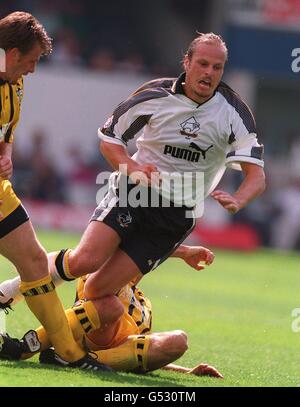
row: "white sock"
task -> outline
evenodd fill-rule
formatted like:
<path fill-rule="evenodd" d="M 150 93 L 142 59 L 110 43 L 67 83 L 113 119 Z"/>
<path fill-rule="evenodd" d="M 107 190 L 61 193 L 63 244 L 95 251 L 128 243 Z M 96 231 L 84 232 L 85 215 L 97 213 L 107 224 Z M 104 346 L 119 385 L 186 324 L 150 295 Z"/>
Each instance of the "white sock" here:
<path fill-rule="evenodd" d="M 19 302 L 23 299 L 24 299 L 23 295 L 20 292 L 19 286 L 20 284 L 20 277 L 18 276 L 13 279 L 7 280 L 1 283 L 0 286 L 0 292 L 5 296 L 0 296 L 0 301 L 4 303 L 8 301 L 12 298 L 13 298 L 13 302 L 9 305 L 15 304 Z"/>
<path fill-rule="evenodd" d="M 55 287 L 57 287 L 63 284 L 66 280 L 62 279 L 57 270 L 55 265 L 55 261 L 57 256 L 59 252 L 57 251 L 55 252 L 51 252 L 47 254 L 48 260 L 48 264 L 50 272 L 51 277 Z"/>

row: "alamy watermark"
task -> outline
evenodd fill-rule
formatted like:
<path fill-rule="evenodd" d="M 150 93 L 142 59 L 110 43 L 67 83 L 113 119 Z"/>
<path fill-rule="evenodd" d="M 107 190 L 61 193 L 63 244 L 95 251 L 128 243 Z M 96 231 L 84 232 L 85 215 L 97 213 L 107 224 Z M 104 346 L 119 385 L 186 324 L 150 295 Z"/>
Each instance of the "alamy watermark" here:
<path fill-rule="evenodd" d="M 296 308 L 292 310 L 291 316 L 294 318 L 291 325 L 291 328 L 294 333 L 299 333 L 300 331 L 300 308 Z"/>
<path fill-rule="evenodd" d="M 186 218 L 198 218 L 203 215 L 204 207 L 204 172 L 174 172 L 170 173 L 166 172 L 152 172 L 150 177 L 141 171 L 132 172 L 128 178 L 128 169 L 126 164 L 120 164 L 118 176 L 116 173 L 104 172 L 99 173 L 96 180 L 96 184 L 101 186 L 97 193 L 96 200 L 98 206 L 105 199 L 105 207 L 113 207 L 118 202 L 118 207 L 131 207 L 135 208 L 139 206 L 144 207 L 181 207 L 183 206 L 187 208 L 186 213 Z M 117 199 L 115 193 L 108 194 L 108 191 L 117 191 Z"/>
<path fill-rule="evenodd" d="M 300 71 L 300 48 L 294 48 L 292 51 L 291 56 L 295 58 L 293 60 L 291 64 L 291 68 L 294 73 L 299 73 Z"/>

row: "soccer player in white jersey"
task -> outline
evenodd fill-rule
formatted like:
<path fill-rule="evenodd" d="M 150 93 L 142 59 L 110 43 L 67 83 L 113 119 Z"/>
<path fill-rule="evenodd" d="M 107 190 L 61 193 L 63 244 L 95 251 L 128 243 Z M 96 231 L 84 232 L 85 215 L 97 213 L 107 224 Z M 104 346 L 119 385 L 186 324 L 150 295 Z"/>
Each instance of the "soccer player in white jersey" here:
<path fill-rule="evenodd" d="M 128 202 L 128 206 L 120 205 L 120 196 L 124 179 L 130 193 L 135 186 L 129 182 L 138 179 L 148 193 L 157 179 L 153 174 L 172 173 L 183 175 L 196 172 L 204 174 L 204 196 L 210 195 L 231 213 L 236 213 L 264 191 L 265 185 L 262 154 L 263 148 L 256 139 L 255 121 L 249 108 L 233 90 L 221 81 L 227 56 L 227 47 L 220 36 L 210 33 L 200 35 L 192 41 L 184 58 L 184 73 L 176 79 L 158 79 L 145 84 L 120 104 L 99 132 L 101 152 L 116 171 L 112 176 L 108 193 L 97 208 L 77 247 L 73 250 L 60 251 L 55 260 L 55 267 L 61 278 L 69 280 L 88 274 L 92 274 L 84 286 L 85 298 L 103 300 L 103 307 L 118 308 L 116 293 L 131 280 L 142 276 L 155 268 L 171 255 L 180 256 L 180 244 L 193 229 L 196 220 L 186 216 L 188 210 L 196 203 L 191 199 L 190 188 L 187 193 L 188 197 L 179 197 L 176 188 L 166 207 L 164 190 L 159 197 L 159 206 L 144 205 L 136 207 Z M 244 178 L 235 194 L 215 189 L 227 167 L 243 170 Z M 143 133 L 137 138 L 137 152 L 132 158 L 127 154 L 126 145 L 139 131 Z M 120 316 L 124 309 L 120 306 Z M 121 174 L 126 167 L 126 174 Z"/>

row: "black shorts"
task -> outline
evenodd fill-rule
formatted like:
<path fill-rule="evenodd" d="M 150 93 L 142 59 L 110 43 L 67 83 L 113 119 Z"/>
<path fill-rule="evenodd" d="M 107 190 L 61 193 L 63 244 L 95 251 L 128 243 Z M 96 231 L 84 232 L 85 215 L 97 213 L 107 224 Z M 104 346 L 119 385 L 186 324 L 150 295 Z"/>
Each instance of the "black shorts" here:
<path fill-rule="evenodd" d="M 118 191 L 111 187 L 107 194 L 96 209 L 90 221 L 101 221 L 116 231 L 121 238 L 121 242 L 119 248 L 125 252 L 136 264 L 144 275 L 154 269 L 170 256 L 192 231 L 195 225 L 195 219 L 190 217 L 186 217 L 187 212 L 191 213 L 191 209 L 184 206 L 180 207 L 173 206 L 169 207 L 132 207 L 128 205 L 125 207 L 119 207 L 118 195 Z"/>
<path fill-rule="evenodd" d="M 1 221 L 0 222 L 0 238 L 2 238 L 7 235 L 12 231 L 22 224 L 29 220 L 29 217 L 25 209 L 22 205 L 19 205 L 14 211 Z"/>

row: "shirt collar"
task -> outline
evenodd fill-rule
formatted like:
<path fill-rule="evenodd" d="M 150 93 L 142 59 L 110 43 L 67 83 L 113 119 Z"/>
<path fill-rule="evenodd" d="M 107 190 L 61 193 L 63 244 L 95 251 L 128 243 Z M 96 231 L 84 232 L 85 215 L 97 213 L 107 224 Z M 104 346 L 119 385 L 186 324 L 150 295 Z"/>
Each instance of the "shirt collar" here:
<path fill-rule="evenodd" d="M 186 74 L 184 71 L 177 79 L 174 83 L 172 87 L 172 90 L 174 94 L 181 94 L 185 96 L 194 103 L 198 105 L 199 108 L 202 105 L 206 104 L 211 101 L 214 97 L 216 93 L 217 89 L 215 91 L 211 97 L 206 101 L 202 103 L 199 104 L 186 96 L 183 85 L 183 83 L 185 83 Z"/>
<path fill-rule="evenodd" d="M 185 95 L 184 88 L 183 89 L 183 84 L 185 81 L 185 77 L 186 75 L 184 71 L 177 79 L 174 83 L 172 87 L 172 90 L 174 93 L 181 94 Z"/>

